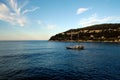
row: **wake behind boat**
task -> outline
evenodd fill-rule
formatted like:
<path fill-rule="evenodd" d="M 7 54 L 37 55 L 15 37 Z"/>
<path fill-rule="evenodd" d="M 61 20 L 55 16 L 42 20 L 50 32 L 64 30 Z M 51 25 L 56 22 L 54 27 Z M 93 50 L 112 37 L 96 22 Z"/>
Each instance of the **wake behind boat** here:
<path fill-rule="evenodd" d="M 74 46 L 67 46 L 66 49 L 72 49 L 79 50 L 83 50 L 84 48 L 84 46 L 80 45 L 76 45 Z"/>

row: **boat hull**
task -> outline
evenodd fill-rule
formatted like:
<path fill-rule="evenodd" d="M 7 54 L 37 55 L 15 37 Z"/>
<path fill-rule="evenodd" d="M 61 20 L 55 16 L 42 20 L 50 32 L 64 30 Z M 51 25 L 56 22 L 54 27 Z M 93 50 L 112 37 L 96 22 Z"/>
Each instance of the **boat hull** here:
<path fill-rule="evenodd" d="M 84 46 L 78 45 L 76 46 L 70 46 L 66 47 L 66 49 L 70 49 L 79 50 L 83 50 L 84 48 Z"/>

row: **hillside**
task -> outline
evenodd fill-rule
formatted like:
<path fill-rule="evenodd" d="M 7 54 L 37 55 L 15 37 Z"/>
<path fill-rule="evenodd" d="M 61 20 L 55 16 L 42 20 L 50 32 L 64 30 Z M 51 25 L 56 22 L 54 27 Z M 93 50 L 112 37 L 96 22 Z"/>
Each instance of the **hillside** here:
<path fill-rule="evenodd" d="M 95 25 L 82 28 L 75 29 L 71 29 L 67 31 L 57 34 L 56 35 L 51 37 L 49 40 L 52 41 L 101 41 L 116 42 L 120 42 L 120 24 L 98 24 L 100 25 Z"/>

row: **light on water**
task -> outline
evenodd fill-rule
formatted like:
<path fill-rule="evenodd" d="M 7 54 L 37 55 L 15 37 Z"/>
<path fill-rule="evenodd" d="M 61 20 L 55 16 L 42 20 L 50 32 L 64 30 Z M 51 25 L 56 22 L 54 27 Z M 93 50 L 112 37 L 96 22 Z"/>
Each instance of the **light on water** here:
<path fill-rule="evenodd" d="M 85 50 L 68 50 L 67 51 L 66 46 L 79 44 L 77 43 L 63 42 L 59 42 L 39 41 L 0 41 L 0 80 L 72 80 L 70 79 L 79 80 L 119 80 L 120 78 L 120 43 L 103 43 L 98 42 L 94 43 L 95 42 L 86 43 L 88 42 L 81 43 L 79 43 L 85 46 Z"/>

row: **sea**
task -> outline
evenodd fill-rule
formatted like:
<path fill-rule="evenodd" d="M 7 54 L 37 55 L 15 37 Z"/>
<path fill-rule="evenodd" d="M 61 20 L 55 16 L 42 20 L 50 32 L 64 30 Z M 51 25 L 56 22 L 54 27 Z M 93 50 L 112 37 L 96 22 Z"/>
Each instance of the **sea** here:
<path fill-rule="evenodd" d="M 39 41 L 29 40 L 27 41 L 0 41 L 0 80 L 120 80 L 120 43 L 104 42 L 63 42 L 43 41 Z M 70 46 L 72 45 L 84 45 L 85 49 L 83 50 L 70 50 L 66 49 L 66 46 Z"/>

